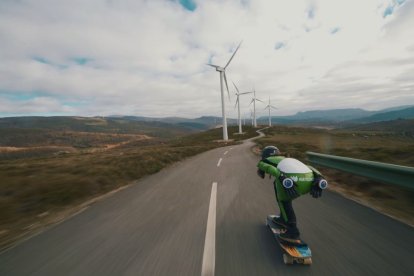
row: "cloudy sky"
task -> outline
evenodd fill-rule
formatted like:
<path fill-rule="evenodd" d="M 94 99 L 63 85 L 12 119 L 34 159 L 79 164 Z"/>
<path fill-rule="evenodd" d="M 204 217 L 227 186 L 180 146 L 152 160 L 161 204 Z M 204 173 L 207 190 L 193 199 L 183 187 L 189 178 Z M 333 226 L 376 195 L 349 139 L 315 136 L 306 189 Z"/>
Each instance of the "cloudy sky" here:
<path fill-rule="evenodd" d="M 235 82 L 242 91 L 256 89 L 258 99 L 269 100 L 279 108 L 273 115 L 287 115 L 306 110 L 358 107 L 373 110 L 414 103 L 414 0 L 316 0 L 312 1 L 260 0 L 6 0 L 0 0 L 0 116 L 47 115 L 82 115 L 86 116 L 119 114 L 161 117 L 166 116 L 197 117 L 203 115 L 221 115 L 219 74 L 206 62 L 224 66 L 241 40 L 242 45 L 227 70 L 231 100 L 226 99 L 227 116 L 236 117 L 234 90 L 231 81 Z M 250 114 L 250 95 L 241 99 L 242 113 Z M 261 102 L 258 106 L 259 114 L 265 114 Z"/>

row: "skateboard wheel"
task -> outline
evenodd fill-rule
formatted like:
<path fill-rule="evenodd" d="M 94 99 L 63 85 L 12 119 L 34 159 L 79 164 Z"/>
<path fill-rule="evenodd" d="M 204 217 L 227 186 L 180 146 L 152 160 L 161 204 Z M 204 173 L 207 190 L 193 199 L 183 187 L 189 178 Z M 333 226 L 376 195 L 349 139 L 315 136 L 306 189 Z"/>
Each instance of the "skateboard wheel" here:
<path fill-rule="evenodd" d="M 311 258 L 307 258 L 303 260 L 303 264 L 307 265 L 311 265 L 312 263 L 312 259 Z"/>
<path fill-rule="evenodd" d="M 293 258 L 290 256 L 286 254 L 283 254 L 283 258 L 284 264 L 293 264 Z"/>

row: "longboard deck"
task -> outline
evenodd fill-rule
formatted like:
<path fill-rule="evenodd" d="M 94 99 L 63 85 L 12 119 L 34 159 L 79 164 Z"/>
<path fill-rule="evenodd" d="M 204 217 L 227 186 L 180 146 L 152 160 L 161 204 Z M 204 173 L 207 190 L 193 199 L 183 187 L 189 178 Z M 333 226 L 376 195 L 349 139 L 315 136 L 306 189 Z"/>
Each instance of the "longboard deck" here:
<path fill-rule="evenodd" d="M 273 222 L 273 218 L 278 216 L 272 215 L 268 215 L 266 220 L 266 224 L 272 232 L 275 238 L 282 249 L 285 253 L 283 255 L 283 259 L 285 264 L 293 264 L 294 262 L 304 264 L 312 264 L 312 256 L 311 251 L 307 244 L 302 241 L 302 243 L 297 245 L 290 244 L 285 242 L 281 239 L 280 240 L 279 234 L 284 230 L 279 227 Z"/>

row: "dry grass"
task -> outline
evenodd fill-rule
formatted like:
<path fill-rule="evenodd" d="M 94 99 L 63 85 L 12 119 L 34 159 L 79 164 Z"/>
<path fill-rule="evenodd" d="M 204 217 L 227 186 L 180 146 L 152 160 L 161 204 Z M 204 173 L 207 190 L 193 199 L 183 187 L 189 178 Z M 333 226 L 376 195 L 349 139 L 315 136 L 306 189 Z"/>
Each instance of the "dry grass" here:
<path fill-rule="evenodd" d="M 256 141 L 260 147 L 272 144 L 277 146 L 285 153 L 306 163 L 306 151 L 311 151 L 328 154 L 402 165 L 414 167 L 414 138 L 388 132 L 373 132 L 365 131 L 361 132 L 353 131 L 326 130 L 292 127 L 277 127 L 265 130 L 267 136 Z M 330 189 L 396 218 L 414 227 L 414 192 L 397 186 L 392 186 L 331 169 L 320 168 L 331 184 Z"/>
<path fill-rule="evenodd" d="M 221 139 L 222 129 L 217 129 L 168 140 L 164 139 L 137 139 L 132 135 L 130 141 L 121 143 L 116 147 L 99 150 L 90 149 L 40 157 L 33 157 L 21 156 L 17 159 L 0 160 L 0 248 L 11 244 L 24 235 L 29 235 L 46 224 L 53 223 L 77 210 L 74 206 L 79 206 L 84 202 L 124 186 L 146 175 L 152 174 L 175 162 L 210 149 L 236 143 L 240 140 L 252 137 L 257 135 L 254 129 L 248 127 L 245 135 L 231 135 L 236 131 L 236 127 L 229 127 L 229 137 L 235 141 L 228 143 L 221 143 L 213 142 Z"/>

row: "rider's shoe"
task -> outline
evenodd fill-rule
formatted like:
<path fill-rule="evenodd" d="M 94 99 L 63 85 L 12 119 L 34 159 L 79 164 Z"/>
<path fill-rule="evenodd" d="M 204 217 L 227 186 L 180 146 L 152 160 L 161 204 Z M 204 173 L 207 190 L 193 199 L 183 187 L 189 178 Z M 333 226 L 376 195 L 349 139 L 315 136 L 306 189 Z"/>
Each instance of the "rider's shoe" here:
<path fill-rule="evenodd" d="M 282 217 L 280 216 L 276 216 L 274 217 L 273 217 L 272 221 L 279 227 L 285 229 L 288 227 L 286 223 Z"/>
<path fill-rule="evenodd" d="M 296 244 L 300 244 L 303 242 L 300 240 L 300 236 L 298 232 L 293 230 L 287 229 L 287 231 L 283 233 L 279 234 L 279 236 L 282 240 L 287 242 L 290 243 Z"/>

